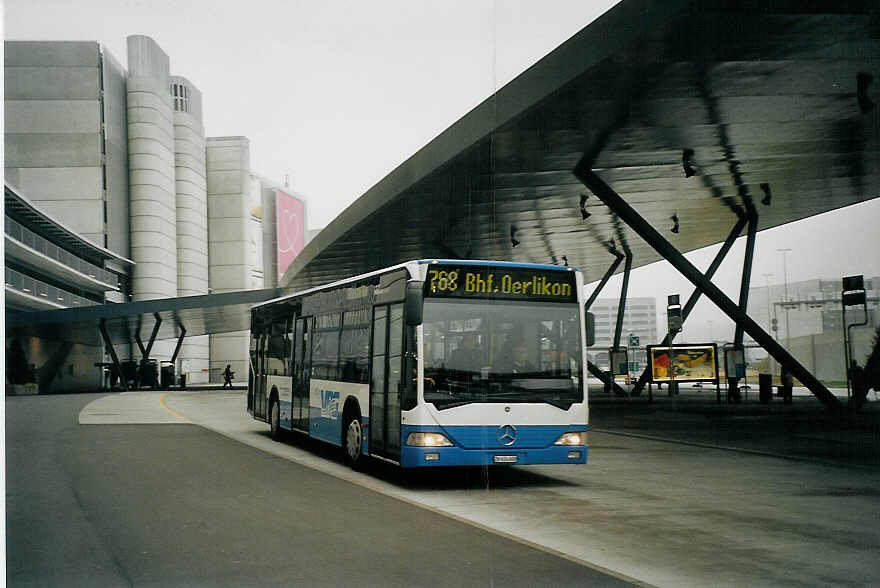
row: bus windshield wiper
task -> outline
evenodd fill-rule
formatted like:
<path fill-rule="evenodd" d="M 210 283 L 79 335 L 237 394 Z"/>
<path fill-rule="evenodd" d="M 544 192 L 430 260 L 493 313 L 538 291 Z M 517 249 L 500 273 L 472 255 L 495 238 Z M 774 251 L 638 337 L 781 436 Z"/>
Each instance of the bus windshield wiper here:
<path fill-rule="evenodd" d="M 447 409 L 475 403 L 475 398 L 470 400 L 463 400 L 446 403 L 439 403 L 433 402 L 438 410 L 443 410 Z"/>
<path fill-rule="evenodd" d="M 494 397 L 499 397 L 516 399 L 520 399 L 524 401 L 530 401 L 549 404 L 566 411 L 571 406 L 572 402 L 566 402 L 563 400 L 545 396 L 541 394 L 521 389 L 515 390 L 509 390 L 491 395 Z"/>

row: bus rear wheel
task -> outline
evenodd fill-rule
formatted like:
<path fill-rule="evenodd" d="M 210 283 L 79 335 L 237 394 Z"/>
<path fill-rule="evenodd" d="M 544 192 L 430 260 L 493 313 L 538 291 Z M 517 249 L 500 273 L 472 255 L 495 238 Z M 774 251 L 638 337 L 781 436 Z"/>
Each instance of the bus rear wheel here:
<path fill-rule="evenodd" d="M 360 415 L 354 415 L 348 420 L 344 429 L 343 449 L 346 462 L 354 468 L 358 468 L 363 461 L 362 444 L 362 438 L 363 432 L 360 419 Z"/>
<path fill-rule="evenodd" d="M 280 413 L 280 409 L 278 401 L 274 400 L 271 405 L 270 410 L 270 420 L 271 438 L 276 441 L 281 441 Z"/>

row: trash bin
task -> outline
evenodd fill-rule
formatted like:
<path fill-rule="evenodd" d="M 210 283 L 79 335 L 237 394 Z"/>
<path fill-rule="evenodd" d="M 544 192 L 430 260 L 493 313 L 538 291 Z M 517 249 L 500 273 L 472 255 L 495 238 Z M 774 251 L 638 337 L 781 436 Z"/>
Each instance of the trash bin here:
<path fill-rule="evenodd" d="M 140 387 L 149 387 L 154 389 L 158 388 L 159 383 L 158 362 L 154 359 L 141 360 L 140 371 Z"/>
<path fill-rule="evenodd" d="M 174 364 L 169 361 L 163 361 L 161 364 L 160 374 L 161 382 L 161 389 L 169 389 L 173 385 L 175 368 Z"/>
<path fill-rule="evenodd" d="M 123 377 L 127 386 L 130 388 L 135 387 L 137 383 L 137 373 L 138 365 L 135 360 L 126 360 L 121 363 L 122 378 Z"/>
<path fill-rule="evenodd" d="M 759 376 L 759 401 L 763 404 L 767 404 L 771 401 L 773 392 L 772 379 L 772 375 L 768 373 L 761 373 Z"/>
<path fill-rule="evenodd" d="M 185 389 L 186 387 L 186 373 L 181 373 L 179 376 L 179 388 L 181 389 Z"/>

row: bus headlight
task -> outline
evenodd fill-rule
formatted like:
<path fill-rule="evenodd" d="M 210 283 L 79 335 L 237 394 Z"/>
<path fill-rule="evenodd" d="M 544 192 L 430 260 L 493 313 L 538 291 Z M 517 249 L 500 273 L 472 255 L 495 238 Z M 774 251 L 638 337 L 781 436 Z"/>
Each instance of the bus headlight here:
<path fill-rule="evenodd" d="M 555 443 L 555 445 L 570 446 L 583 445 L 587 445 L 587 432 L 569 432 L 560 436 Z"/>
<path fill-rule="evenodd" d="M 453 446 L 446 436 L 440 433 L 430 432 L 413 432 L 408 435 L 406 441 L 406 445 L 422 447 L 444 447 Z"/>

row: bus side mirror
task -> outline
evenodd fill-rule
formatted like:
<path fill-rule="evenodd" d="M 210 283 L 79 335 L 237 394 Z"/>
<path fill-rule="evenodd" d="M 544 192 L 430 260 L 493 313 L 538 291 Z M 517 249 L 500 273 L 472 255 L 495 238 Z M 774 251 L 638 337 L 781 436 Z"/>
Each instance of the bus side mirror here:
<path fill-rule="evenodd" d="M 595 315 L 590 312 L 586 312 L 585 315 L 586 339 L 586 346 L 589 347 L 593 346 L 595 343 Z"/>
<path fill-rule="evenodd" d="M 423 306 L 423 290 L 424 282 L 420 281 L 410 281 L 406 284 L 405 299 L 405 308 L 406 322 L 408 326 L 416 326 L 421 325 L 423 320 L 422 316 Z"/>

